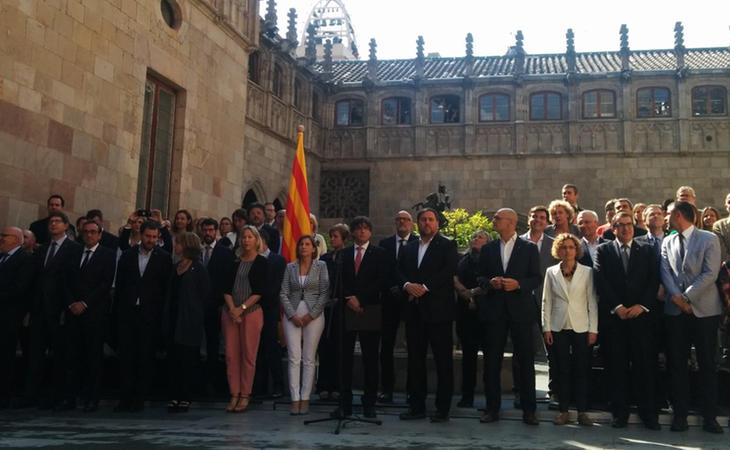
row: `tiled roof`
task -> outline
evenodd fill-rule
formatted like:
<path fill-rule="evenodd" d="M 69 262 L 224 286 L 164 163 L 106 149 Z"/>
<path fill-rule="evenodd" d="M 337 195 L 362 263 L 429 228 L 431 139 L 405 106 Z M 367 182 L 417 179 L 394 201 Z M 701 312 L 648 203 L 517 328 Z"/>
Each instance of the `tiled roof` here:
<path fill-rule="evenodd" d="M 685 66 L 690 70 L 730 70 L 730 48 L 726 47 L 711 48 L 687 49 L 685 53 Z M 676 71 L 677 65 L 674 50 L 647 50 L 645 51 L 632 51 L 629 62 L 630 69 L 635 72 L 658 71 Z M 580 74 L 593 74 L 616 73 L 621 71 L 621 58 L 618 51 L 608 52 L 576 53 L 576 72 Z M 557 75 L 567 73 L 568 66 L 565 54 L 546 54 L 542 55 L 525 55 L 524 75 Z M 458 79 L 464 76 L 466 70 L 465 57 L 456 58 L 424 58 L 424 76 L 428 79 Z M 511 56 L 489 56 L 485 57 L 474 57 L 474 67 L 473 78 L 480 78 L 512 75 L 515 58 Z M 377 78 L 381 82 L 410 80 L 416 77 L 415 59 L 378 60 Z M 336 83 L 360 83 L 368 76 L 367 60 L 358 61 L 334 61 L 332 81 Z M 323 66 L 320 61 L 313 67 L 316 72 L 323 72 Z"/>

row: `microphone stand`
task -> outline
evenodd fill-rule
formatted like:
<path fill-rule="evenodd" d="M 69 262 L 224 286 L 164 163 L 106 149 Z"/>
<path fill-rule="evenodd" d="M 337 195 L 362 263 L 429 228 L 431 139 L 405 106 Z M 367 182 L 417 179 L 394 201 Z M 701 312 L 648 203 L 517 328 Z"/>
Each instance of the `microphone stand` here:
<path fill-rule="evenodd" d="M 336 330 L 338 366 L 337 376 L 338 380 L 338 387 L 341 391 L 343 384 L 343 375 L 344 371 L 342 353 L 343 355 L 343 345 L 344 335 L 346 331 L 345 320 L 345 311 L 346 303 L 343 296 L 342 273 L 342 249 L 335 254 L 333 258 L 335 265 L 334 290 L 335 305 L 333 308 L 334 315 L 333 326 L 337 326 Z M 332 421 L 337 421 L 335 429 L 333 433 L 337 435 L 349 423 L 359 422 L 364 423 L 369 423 L 377 425 L 382 425 L 382 421 L 375 419 L 368 419 L 362 418 L 356 415 L 345 416 L 345 396 L 340 392 L 336 414 L 332 414 L 328 417 L 303 421 L 304 425 Z M 353 371 L 351 366 L 348 370 Z"/>

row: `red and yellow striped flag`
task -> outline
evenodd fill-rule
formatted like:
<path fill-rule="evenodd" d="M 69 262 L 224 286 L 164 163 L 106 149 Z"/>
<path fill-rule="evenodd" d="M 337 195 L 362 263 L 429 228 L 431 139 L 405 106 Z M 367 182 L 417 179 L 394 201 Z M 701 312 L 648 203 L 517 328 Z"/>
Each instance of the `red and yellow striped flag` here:
<path fill-rule="evenodd" d="M 282 256 L 289 262 L 296 261 L 296 244 L 299 238 L 305 234 L 311 234 L 310 213 L 307 178 L 306 165 L 303 143 L 303 134 L 304 128 L 301 124 L 298 128 L 297 146 L 296 153 L 291 175 L 286 205 L 286 218 L 284 222 L 282 244 Z"/>

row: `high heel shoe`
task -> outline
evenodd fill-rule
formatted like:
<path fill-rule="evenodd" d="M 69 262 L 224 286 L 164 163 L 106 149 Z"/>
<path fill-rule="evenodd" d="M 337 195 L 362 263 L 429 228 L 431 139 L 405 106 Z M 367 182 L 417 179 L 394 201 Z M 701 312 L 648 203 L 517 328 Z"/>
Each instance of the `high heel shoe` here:
<path fill-rule="evenodd" d="M 299 415 L 300 411 L 300 401 L 293 401 L 291 402 L 290 415 Z"/>
<path fill-rule="evenodd" d="M 235 409 L 240 399 L 240 395 L 238 394 L 236 395 L 232 395 L 229 403 L 226 408 L 226 412 L 230 413 L 235 412 Z"/>
<path fill-rule="evenodd" d="M 240 413 L 244 412 L 247 408 L 249 404 L 250 398 L 250 396 L 248 395 L 241 394 L 238 402 L 234 409 L 234 412 L 239 413 Z"/>

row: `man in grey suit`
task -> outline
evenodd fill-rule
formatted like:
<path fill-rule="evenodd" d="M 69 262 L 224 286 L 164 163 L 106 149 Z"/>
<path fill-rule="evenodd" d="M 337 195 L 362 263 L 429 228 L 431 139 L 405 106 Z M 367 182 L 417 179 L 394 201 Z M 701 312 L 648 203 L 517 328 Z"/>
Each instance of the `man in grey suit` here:
<path fill-rule="evenodd" d="M 715 234 L 694 228 L 695 213 L 691 203 L 679 201 L 668 207 L 670 224 L 678 233 L 664 238 L 662 245 L 661 277 L 666 293 L 664 310 L 667 329 L 667 342 L 674 414 L 671 431 L 684 431 L 688 428 L 686 419 L 689 407 L 690 389 L 687 363 L 690 353 L 690 346 L 694 343 L 699 369 L 699 384 L 704 430 L 713 433 L 724 432 L 716 420 L 717 408 L 717 377 L 715 371 L 714 357 L 716 349 L 716 334 L 722 309 L 721 301 L 715 282 L 721 264 L 719 239 Z"/>

